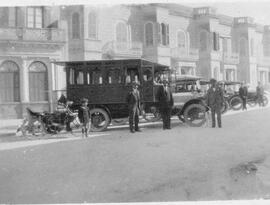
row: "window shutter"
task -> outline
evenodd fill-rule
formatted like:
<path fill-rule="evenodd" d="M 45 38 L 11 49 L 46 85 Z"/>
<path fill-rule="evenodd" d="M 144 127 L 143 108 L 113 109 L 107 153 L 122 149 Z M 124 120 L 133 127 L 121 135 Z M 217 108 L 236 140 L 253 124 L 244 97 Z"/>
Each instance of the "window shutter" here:
<path fill-rule="evenodd" d="M 157 23 L 155 24 L 156 26 L 156 42 L 157 44 L 161 44 L 161 24 Z"/>
<path fill-rule="evenodd" d="M 169 24 L 166 24 L 166 45 L 169 45 Z"/>
<path fill-rule="evenodd" d="M 217 50 L 215 51 L 219 50 L 219 34 L 215 32 L 213 32 L 213 50 Z"/>
<path fill-rule="evenodd" d="M 220 44 L 219 37 L 219 33 L 216 33 L 216 47 L 218 51 L 220 48 L 219 42 Z"/>

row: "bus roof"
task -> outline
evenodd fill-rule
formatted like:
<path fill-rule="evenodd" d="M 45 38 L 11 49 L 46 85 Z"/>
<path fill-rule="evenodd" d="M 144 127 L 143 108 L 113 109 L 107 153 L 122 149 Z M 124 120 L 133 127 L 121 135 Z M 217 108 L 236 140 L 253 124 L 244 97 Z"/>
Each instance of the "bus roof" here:
<path fill-rule="evenodd" d="M 103 63 L 116 62 L 127 62 L 125 63 L 131 62 L 129 63 L 139 62 L 143 65 L 154 65 L 156 67 L 162 68 L 166 70 L 169 69 L 169 66 L 153 62 L 143 59 L 119 59 L 115 60 L 93 60 L 75 61 L 61 61 L 51 62 L 57 65 L 64 66 L 74 66 L 74 64 L 83 65 L 99 64 Z"/>

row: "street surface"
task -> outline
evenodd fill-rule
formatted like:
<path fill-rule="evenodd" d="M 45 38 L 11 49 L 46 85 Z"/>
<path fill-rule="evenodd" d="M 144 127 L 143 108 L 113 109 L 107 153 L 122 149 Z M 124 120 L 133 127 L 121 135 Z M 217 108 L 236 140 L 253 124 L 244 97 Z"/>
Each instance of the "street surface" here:
<path fill-rule="evenodd" d="M 0 151 L 0 203 L 71 203 L 126 202 L 149 202 L 209 200 L 256 199 L 270 197 L 270 180 L 266 181 L 268 175 L 264 176 L 267 170 L 258 176 L 261 167 L 267 167 L 264 163 L 270 160 L 270 137 L 269 133 L 270 125 L 270 108 L 262 108 L 254 111 L 241 112 L 231 115 L 223 116 L 223 128 L 217 128 L 213 129 L 208 127 L 192 128 L 177 121 L 173 123 L 173 129 L 164 131 L 160 123 L 144 126 L 141 133 L 130 134 L 127 127 L 108 130 L 98 137 L 63 141 Z M 257 172 L 253 167 L 258 168 Z"/>

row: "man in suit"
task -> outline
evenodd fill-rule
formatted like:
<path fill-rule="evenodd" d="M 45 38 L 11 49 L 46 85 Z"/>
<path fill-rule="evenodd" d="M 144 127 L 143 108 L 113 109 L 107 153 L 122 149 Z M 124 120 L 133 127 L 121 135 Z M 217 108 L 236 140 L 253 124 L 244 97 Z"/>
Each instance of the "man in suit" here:
<path fill-rule="evenodd" d="M 129 125 L 130 131 L 131 133 L 140 132 L 140 130 L 138 126 L 139 121 L 140 105 L 140 94 L 138 88 L 139 84 L 137 83 L 133 83 L 132 86 L 132 91 L 128 93 L 126 100 L 127 104 L 128 104 L 129 116 Z"/>
<path fill-rule="evenodd" d="M 263 98 L 264 94 L 264 89 L 260 82 L 258 82 L 258 84 L 256 88 L 257 101 L 259 105 L 260 106 L 264 106 Z"/>
<path fill-rule="evenodd" d="M 171 90 L 170 90 L 168 81 L 164 79 L 163 84 L 158 91 L 157 96 L 157 98 L 159 102 L 159 111 L 160 111 L 163 122 L 163 129 L 171 129 L 171 113 L 174 102 Z"/>
<path fill-rule="evenodd" d="M 217 81 L 215 79 L 211 79 L 210 81 L 211 87 L 208 89 L 206 98 L 206 102 L 207 106 L 209 106 L 211 110 L 212 122 L 212 127 L 214 128 L 216 124 L 215 115 L 217 115 L 218 127 L 220 128 L 222 127 L 221 118 L 221 111 L 223 104 L 224 100 L 224 96 L 222 88 L 221 88 L 217 85 Z"/>
<path fill-rule="evenodd" d="M 247 86 L 246 87 L 242 81 L 240 88 L 239 89 L 239 95 L 242 100 L 242 108 L 243 110 L 247 110 L 246 104 L 247 96 L 248 93 Z"/>

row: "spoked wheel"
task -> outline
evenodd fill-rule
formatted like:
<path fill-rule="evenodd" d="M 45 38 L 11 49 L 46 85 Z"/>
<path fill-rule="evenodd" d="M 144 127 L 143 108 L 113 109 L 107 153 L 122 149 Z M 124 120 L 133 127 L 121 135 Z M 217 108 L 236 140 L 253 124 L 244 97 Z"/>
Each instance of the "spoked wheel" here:
<path fill-rule="evenodd" d="M 184 119 L 187 124 L 192 127 L 199 127 L 203 125 L 206 121 L 205 115 L 206 109 L 203 105 L 197 104 L 192 104 L 187 107 L 184 112 Z"/>
<path fill-rule="evenodd" d="M 151 122 L 155 122 L 161 119 L 161 115 L 157 107 L 153 106 L 150 108 L 150 112 L 149 113 L 145 113 L 144 111 L 143 116 L 143 117 L 146 121 Z"/>
<path fill-rule="evenodd" d="M 239 96 L 235 96 L 231 98 L 230 103 L 230 107 L 234 110 L 240 110 L 242 107 L 242 100 Z"/>
<path fill-rule="evenodd" d="M 99 108 L 95 108 L 90 110 L 91 120 L 91 130 L 94 131 L 98 132 L 102 131 L 106 129 L 110 123 L 110 119 L 108 113 L 103 109 Z"/>

